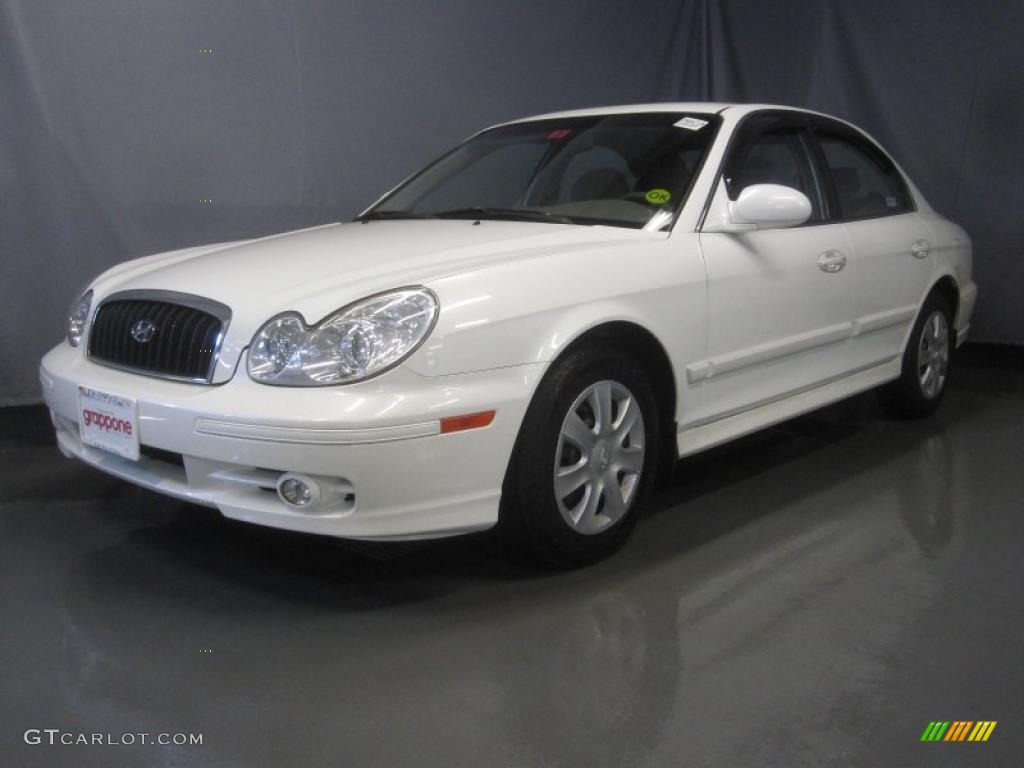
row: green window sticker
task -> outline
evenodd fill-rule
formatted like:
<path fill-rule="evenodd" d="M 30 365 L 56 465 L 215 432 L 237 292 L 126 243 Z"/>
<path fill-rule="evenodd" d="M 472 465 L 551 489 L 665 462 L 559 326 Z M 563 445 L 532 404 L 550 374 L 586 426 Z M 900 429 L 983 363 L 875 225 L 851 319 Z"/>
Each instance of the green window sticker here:
<path fill-rule="evenodd" d="M 671 194 L 668 190 L 661 188 L 655 188 L 646 192 L 645 197 L 646 201 L 655 205 L 660 205 L 668 202 L 671 198 Z"/>

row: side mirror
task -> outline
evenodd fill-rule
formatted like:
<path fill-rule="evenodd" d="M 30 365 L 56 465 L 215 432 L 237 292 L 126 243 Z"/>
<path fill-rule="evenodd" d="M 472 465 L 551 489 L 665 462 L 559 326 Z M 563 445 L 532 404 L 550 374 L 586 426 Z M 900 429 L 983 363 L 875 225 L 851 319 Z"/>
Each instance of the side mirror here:
<path fill-rule="evenodd" d="M 732 231 L 745 231 L 753 229 L 767 229 L 792 227 L 805 223 L 812 213 L 812 206 L 806 195 L 796 189 L 776 184 L 754 184 L 743 189 L 736 200 L 728 203 L 728 212 Z"/>

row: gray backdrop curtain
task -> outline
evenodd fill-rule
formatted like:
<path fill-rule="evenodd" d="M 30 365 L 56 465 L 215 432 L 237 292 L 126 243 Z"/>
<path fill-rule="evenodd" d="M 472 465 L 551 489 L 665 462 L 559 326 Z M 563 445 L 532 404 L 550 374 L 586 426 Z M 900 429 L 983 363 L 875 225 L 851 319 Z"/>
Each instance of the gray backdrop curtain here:
<path fill-rule="evenodd" d="M 1021 207 L 1022 148 L 1022 7 L 993 2 L 797 0 L 775 3 L 716 0 L 556 3 L 545 0 L 492 3 L 482 0 L 339 2 L 288 0 L 146 0 L 0 0 L 0 404 L 36 401 L 38 358 L 60 338 L 65 307 L 90 277 L 117 261 L 191 244 L 248 237 L 350 217 L 385 188 L 472 131 L 490 123 L 551 109 L 658 100 L 712 99 L 780 102 L 816 108 L 851 119 L 874 133 L 913 175 L 934 206 L 962 222 L 974 236 L 982 295 L 974 338 L 1024 343 Z"/>
<path fill-rule="evenodd" d="M 933 207 L 965 226 L 974 240 L 976 277 L 981 289 L 971 340 L 1024 344 L 1024 114 L 1024 3 L 1019 0 L 788 0 L 777 2 L 701 0 L 686 5 L 687 15 L 676 31 L 677 66 L 669 67 L 657 95 L 661 100 L 692 92 L 694 73 L 698 73 L 699 95 L 725 101 L 764 101 L 803 106 L 844 117 L 873 133 L 911 175 Z"/>

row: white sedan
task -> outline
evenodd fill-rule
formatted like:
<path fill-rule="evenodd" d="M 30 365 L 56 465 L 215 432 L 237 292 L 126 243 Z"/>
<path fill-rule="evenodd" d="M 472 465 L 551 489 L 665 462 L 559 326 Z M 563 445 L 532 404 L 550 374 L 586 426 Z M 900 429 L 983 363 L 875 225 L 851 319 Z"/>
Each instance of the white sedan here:
<path fill-rule="evenodd" d="M 926 415 L 938 405 L 948 381 L 952 349 L 964 340 L 976 298 L 970 239 L 961 228 L 935 212 L 879 144 L 850 124 L 816 113 L 774 106 L 678 103 L 569 111 L 508 123 L 480 132 L 379 199 L 356 220 L 252 240 L 189 248 L 121 263 L 96 278 L 71 308 L 65 339 L 41 361 L 41 383 L 63 453 L 131 482 L 255 523 L 340 537 L 397 540 L 447 536 L 500 526 L 543 560 L 569 566 L 592 562 L 617 549 L 632 529 L 657 472 L 686 455 L 880 385 L 885 404 L 898 415 Z"/>

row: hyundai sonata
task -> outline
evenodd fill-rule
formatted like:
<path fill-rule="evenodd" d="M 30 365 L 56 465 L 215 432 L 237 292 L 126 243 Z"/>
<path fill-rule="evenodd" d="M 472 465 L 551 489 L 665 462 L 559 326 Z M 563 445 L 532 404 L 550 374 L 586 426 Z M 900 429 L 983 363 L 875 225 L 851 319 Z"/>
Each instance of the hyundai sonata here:
<path fill-rule="evenodd" d="M 845 122 L 812 112 L 773 106 L 684 103 L 578 110 L 510 122 L 478 133 L 380 198 L 355 220 L 241 242 L 194 247 L 121 263 L 94 279 L 69 312 L 66 338 L 41 361 L 41 382 L 62 452 L 128 481 L 256 524 L 357 539 L 405 540 L 462 534 L 499 525 L 543 560 L 568 566 L 592 562 L 615 550 L 632 530 L 656 473 L 683 456 L 877 386 L 889 411 L 908 416 L 926 415 L 938 405 L 947 385 L 953 348 L 964 340 L 975 301 L 970 238 L 961 228 L 935 212 L 892 158 L 867 134 Z"/>

